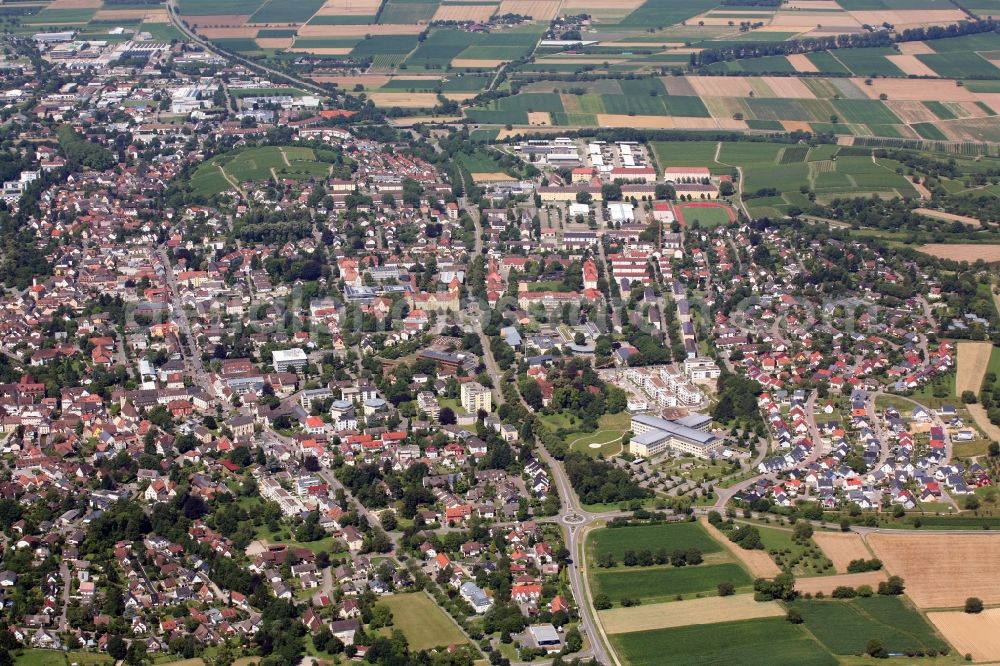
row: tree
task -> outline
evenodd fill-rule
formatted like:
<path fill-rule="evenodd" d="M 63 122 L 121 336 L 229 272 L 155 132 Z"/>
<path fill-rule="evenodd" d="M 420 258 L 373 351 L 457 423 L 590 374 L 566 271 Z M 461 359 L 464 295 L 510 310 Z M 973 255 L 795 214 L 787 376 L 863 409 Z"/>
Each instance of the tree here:
<path fill-rule="evenodd" d="M 584 191 L 579 191 L 576 195 L 576 202 L 582 204 L 589 204 L 592 200 L 592 196 L 590 192 Z"/>
<path fill-rule="evenodd" d="M 789 608 L 786 614 L 786 620 L 793 624 L 800 624 L 804 621 L 801 612 L 796 608 Z"/>
<path fill-rule="evenodd" d="M 878 584 L 878 595 L 895 596 L 902 595 L 905 589 L 904 580 L 898 576 L 892 576 L 887 580 Z"/>
<path fill-rule="evenodd" d="M 888 654 L 882 642 L 877 639 L 872 639 L 868 641 L 866 648 L 866 654 L 872 657 L 879 658 L 887 658 Z"/>
<path fill-rule="evenodd" d="M 127 653 L 127 646 L 123 638 L 119 635 L 115 634 L 110 637 L 106 646 L 108 654 L 116 660 L 120 660 L 124 659 Z"/>
<path fill-rule="evenodd" d="M 735 587 L 733 583 L 726 581 L 724 581 L 717 584 L 717 592 L 720 597 L 731 596 L 735 593 Z"/>
<path fill-rule="evenodd" d="M 583 643 L 582 637 L 579 631 L 576 627 L 572 627 L 566 632 L 564 650 L 565 653 L 573 653 L 578 652 L 582 649 Z"/>
<path fill-rule="evenodd" d="M 961 399 L 964 404 L 975 404 L 977 401 L 976 393 L 970 390 L 966 390 L 961 394 Z"/>
<path fill-rule="evenodd" d="M 610 598 L 607 594 L 597 594 L 593 600 L 594 606 L 596 610 L 606 610 L 612 608 L 613 604 Z"/>
<path fill-rule="evenodd" d="M 977 614 L 983 612 L 984 606 L 982 600 L 976 597 L 970 597 L 966 599 L 964 606 L 964 612 L 972 614 Z"/>
<path fill-rule="evenodd" d="M 444 407 L 440 409 L 438 420 L 441 425 L 454 425 L 456 422 L 456 417 L 453 409 L 449 407 Z"/>

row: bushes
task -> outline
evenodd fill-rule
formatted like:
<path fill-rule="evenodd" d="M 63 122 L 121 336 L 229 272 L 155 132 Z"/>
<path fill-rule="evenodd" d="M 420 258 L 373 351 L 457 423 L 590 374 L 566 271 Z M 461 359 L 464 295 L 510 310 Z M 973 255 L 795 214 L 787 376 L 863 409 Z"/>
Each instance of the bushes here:
<path fill-rule="evenodd" d="M 903 594 L 905 587 L 903 579 L 898 576 L 892 576 L 886 581 L 880 582 L 878 586 L 878 594 L 889 596 L 898 596 Z"/>
<path fill-rule="evenodd" d="M 749 525 L 744 525 L 729 532 L 728 536 L 731 541 L 737 544 L 744 550 L 763 550 L 764 546 L 761 540 L 759 531 L 755 526 Z"/>
<path fill-rule="evenodd" d="M 852 560 L 848 565 L 847 570 L 850 573 L 858 573 L 870 571 L 876 571 L 882 569 L 883 563 L 877 557 L 869 560 L 859 559 Z"/>
<path fill-rule="evenodd" d="M 977 614 L 982 612 L 984 608 L 982 600 L 975 597 L 971 597 L 966 599 L 964 607 L 964 612 L 972 614 Z"/>

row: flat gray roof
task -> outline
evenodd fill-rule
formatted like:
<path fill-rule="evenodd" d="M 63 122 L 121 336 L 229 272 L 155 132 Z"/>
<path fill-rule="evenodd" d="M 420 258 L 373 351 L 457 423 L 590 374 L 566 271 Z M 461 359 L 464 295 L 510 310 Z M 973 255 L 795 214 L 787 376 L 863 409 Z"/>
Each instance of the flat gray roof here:
<path fill-rule="evenodd" d="M 718 438 L 713 434 L 700 431 L 677 422 L 650 415 L 644 415 L 640 414 L 632 416 L 632 420 L 652 428 L 668 433 L 673 436 L 684 439 L 696 444 L 707 445 L 714 443 Z"/>

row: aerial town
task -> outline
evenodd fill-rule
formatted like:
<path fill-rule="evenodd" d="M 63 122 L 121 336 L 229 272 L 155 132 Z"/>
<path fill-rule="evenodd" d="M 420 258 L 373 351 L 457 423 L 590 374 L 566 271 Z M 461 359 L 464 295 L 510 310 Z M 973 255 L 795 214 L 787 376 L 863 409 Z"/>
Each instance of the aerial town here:
<path fill-rule="evenodd" d="M 879 659 L 929 666 L 1000 661 L 1000 224 L 1000 138 L 963 129 L 884 132 L 889 123 L 833 115 L 828 123 L 729 117 L 688 127 L 696 112 L 590 124 L 571 116 L 612 116 L 612 101 L 680 106 L 690 100 L 740 101 L 785 103 L 771 92 L 839 83 L 829 108 L 939 114 L 941 123 L 991 117 L 999 89 L 986 73 L 953 87 L 980 97 L 942 102 L 912 91 L 944 81 L 929 60 L 938 41 L 975 39 L 979 53 L 1000 36 L 983 0 L 971 8 L 930 0 L 704 2 L 688 13 L 663 0 L 618 0 L 596 10 L 584 0 L 505 0 L 498 5 L 379 2 L 197 0 L 32 0 L 0 4 L 0 183 L 0 666 L 524 665 L 873 664 Z M 622 51 L 661 37 L 699 72 L 636 73 Z M 854 83 L 854 58 L 879 49 L 909 77 Z M 843 26 L 815 32 L 816 15 L 875 15 L 885 10 L 887 23 L 844 28 L 858 43 L 827 43 Z M 731 55 L 736 31 L 772 35 L 775 51 Z M 912 92 L 861 100 L 845 89 L 886 81 Z M 779 77 L 750 68 L 767 57 L 796 65 Z M 844 74 L 826 79 L 821 58 L 842 51 Z M 531 32 L 540 52 L 499 57 Z M 614 21 L 651 26 L 605 42 Z M 421 54 L 454 46 L 447 72 Z M 732 97 L 703 90 L 732 84 Z M 679 55 L 664 43 L 661 64 Z"/>

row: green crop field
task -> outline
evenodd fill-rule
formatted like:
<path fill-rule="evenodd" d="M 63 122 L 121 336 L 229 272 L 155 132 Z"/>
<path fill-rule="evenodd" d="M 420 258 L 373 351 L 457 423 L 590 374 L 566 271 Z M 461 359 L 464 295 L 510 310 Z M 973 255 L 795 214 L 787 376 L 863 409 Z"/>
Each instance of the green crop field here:
<path fill-rule="evenodd" d="M 410 52 L 417 44 L 417 35 L 376 35 L 363 40 L 356 45 L 351 52 L 351 55 L 357 56 L 404 55 Z"/>
<path fill-rule="evenodd" d="M 84 24 L 89 22 L 93 17 L 96 11 L 95 9 L 83 9 L 46 9 L 33 16 L 25 16 L 21 18 L 22 22 L 28 24 L 52 25 L 67 24 Z"/>
<path fill-rule="evenodd" d="M 693 204 L 681 204 L 677 206 L 680 212 L 684 225 L 690 227 L 696 223 L 699 228 L 708 229 L 731 223 L 730 209 L 726 206 L 702 206 L 695 203 Z"/>
<path fill-rule="evenodd" d="M 717 0 L 691 0 L 687 2 L 680 3 L 675 0 L 647 0 L 644 4 L 620 21 L 621 26 L 638 26 L 643 28 L 654 27 L 667 27 L 684 21 L 718 5 Z"/>
<path fill-rule="evenodd" d="M 834 106 L 841 120 L 851 123 L 873 123 L 896 124 L 902 122 L 889 109 L 885 104 L 877 100 L 834 100 L 830 103 Z"/>
<path fill-rule="evenodd" d="M 942 53 L 916 55 L 916 58 L 925 64 L 940 76 L 959 78 L 968 76 L 973 77 L 1000 77 L 1000 70 L 987 60 L 975 52 L 950 52 Z"/>
<path fill-rule="evenodd" d="M 782 618 L 764 619 L 701 625 L 617 634 L 609 637 L 618 654 L 623 655 L 629 666 L 687 666 L 735 664 L 767 664 L 771 666 L 834 666 L 839 662 L 830 655 L 800 626 L 791 624 Z"/>
<path fill-rule="evenodd" d="M 671 552 L 676 549 L 696 548 L 705 553 L 717 552 L 721 550 L 720 544 L 708 534 L 698 522 L 686 522 L 674 524 L 651 525 L 594 530 L 589 536 L 587 543 L 588 553 L 592 552 L 595 557 L 605 554 L 612 554 L 619 562 L 626 549 L 636 550 L 647 549 L 654 551 L 660 548 L 664 548 Z"/>
<path fill-rule="evenodd" d="M 265 0 L 178 0 L 177 4 L 179 13 L 183 15 L 197 16 L 202 15 L 253 15 L 262 5 Z"/>
<path fill-rule="evenodd" d="M 503 98 L 491 102 L 485 107 L 478 107 L 470 109 L 467 113 L 468 118 L 473 122 L 500 123 L 527 123 L 527 113 L 533 111 L 564 112 L 560 95 L 549 93 L 529 93 Z"/>
<path fill-rule="evenodd" d="M 791 606 L 800 610 L 806 628 L 834 654 L 847 655 L 863 653 L 869 639 L 880 640 L 887 651 L 901 653 L 932 649 L 939 650 L 947 646 L 929 623 L 905 601 L 896 597 L 875 596 L 868 598 L 857 598 L 849 600 L 800 600 L 792 602 Z"/>
<path fill-rule="evenodd" d="M 395 0 L 390 0 L 385 5 L 380 15 L 379 22 L 383 24 L 402 24 L 426 22 L 432 18 L 438 6 L 437 2 L 399 2 Z"/>
<path fill-rule="evenodd" d="M 900 69 L 884 56 L 898 54 L 895 50 L 888 48 L 858 48 L 856 49 L 838 49 L 833 52 L 833 56 L 857 76 L 906 76 Z"/>
<path fill-rule="evenodd" d="M 284 0 L 269 0 L 252 15 L 249 22 L 254 23 L 306 23 L 324 3 L 324 0 L 296 0 L 293 4 Z"/>
<path fill-rule="evenodd" d="M 467 639 L 453 619 L 437 606 L 427 594 L 420 592 L 407 594 L 396 594 L 379 598 L 376 604 L 388 606 L 393 616 L 393 628 L 402 631 L 408 642 L 411 650 L 429 650 L 436 647 L 446 647 L 453 644 L 458 645 L 468 643 Z"/>
<path fill-rule="evenodd" d="M 703 564 L 694 566 L 676 567 L 659 566 L 649 567 L 619 567 L 612 569 L 596 569 L 592 567 L 590 572 L 594 594 L 606 593 L 615 603 L 624 598 L 640 599 L 644 601 L 668 601 L 679 595 L 691 595 L 697 593 L 715 594 L 719 582 L 729 582 L 738 588 L 746 588 L 752 584 L 752 577 L 737 563 L 726 563 L 714 565 Z"/>

